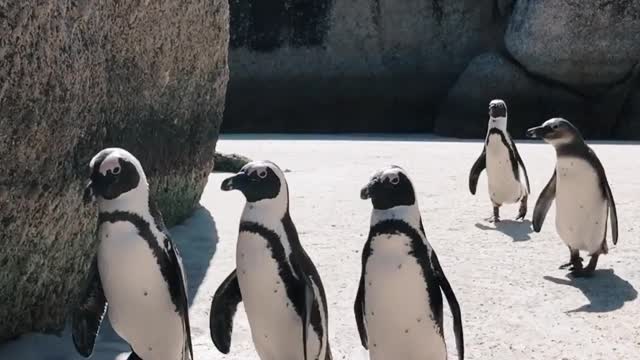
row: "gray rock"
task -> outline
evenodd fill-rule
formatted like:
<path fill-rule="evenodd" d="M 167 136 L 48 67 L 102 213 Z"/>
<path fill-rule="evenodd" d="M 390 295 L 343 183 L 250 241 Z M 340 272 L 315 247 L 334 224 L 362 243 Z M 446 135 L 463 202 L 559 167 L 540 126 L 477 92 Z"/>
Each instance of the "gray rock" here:
<path fill-rule="evenodd" d="M 222 172 L 237 173 L 243 167 L 252 160 L 242 155 L 236 154 L 225 154 L 216 152 L 214 158 L 214 165 L 213 172 Z"/>
<path fill-rule="evenodd" d="M 640 58 L 640 1 L 634 0 L 611 1 L 607 0 L 582 1 L 570 0 L 517 0 L 511 16 L 505 37 L 507 49 L 529 71 L 572 86 L 595 85 L 609 85 L 624 78 Z"/>
<path fill-rule="evenodd" d="M 81 193 L 88 174 L 88 162 L 95 153 L 107 146 L 124 147 L 139 157 L 149 176 L 149 182 L 168 223 L 172 224 L 187 216 L 198 200 L 213 164 L 213 154 L 222 117 L 228 73 L 227 60 L 228 36 L 228 5 L 226 0 L 201 1 L 125 2 L 61 1 L 54 0 L 46 2 L 0 2 L 0 165 L 0 296 L 0 342 L 30 331 L 56 331 L 61 329 L 70 306 L 74 303 L 78 284 L 83 280 L 96 244 L 94 237 L 96 209 L 81 205 Z"/>
<path fill-rule="evenodd" d="M 232 47 L 230 57 L 231 78 L 224 125 L 226 130 L 247 131 L 324 131 L 431 131 L 433 110 L 466 65 L 474 56 L 502 42 L 501 18 L 492 0 L 402 0 L 317 0 L 299 8 L 286 6 L 287 0 L 275 0 L 263 4 L 249 0 L 231 0 Z"/>
<path fill-rule="evenodd" d="M 567 90 L 552 87 L 529 75 L 519 65 L 496 53 L 485 53 L 473 59 L 448 94 L 435 123 L 435 132 L 440 135 L 462 137 L 485 137 L 488 118 L 488 104 L 492 99 L 499 98 L 506 101 L 509 114 L 509 131 L 513 137 L 524 137 L 524 133 L 527 128 L 538 125 L 551 117 L 564 116 L 586 132 L 590 131 L 585 103 L 582 97 Z"/>

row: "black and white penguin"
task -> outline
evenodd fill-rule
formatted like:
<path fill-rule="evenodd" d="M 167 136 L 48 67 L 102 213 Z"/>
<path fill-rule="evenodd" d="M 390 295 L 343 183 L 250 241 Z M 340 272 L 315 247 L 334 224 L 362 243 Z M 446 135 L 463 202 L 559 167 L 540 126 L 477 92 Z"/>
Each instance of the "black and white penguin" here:
<path fill-rule="evenodd" d="M 574 276 L 581 277 L 592 275 L 596 267 L 599 255 L 608 253 L 608 249 L 606 240 L 607 228 L 607 219 L 610 215 L 612 240 L 617 245 L 618 235 L 618 226 L 616 206 L 603 166 L 593 150 L 585 142 L 579 131 L 567 119 L 555 118 L 547 121 L 538 127 L 527 130 L 527 136 L 541 138 L 555 148 L 557 157 L 556 167 L 550 180 L 541 193 L 534 210 L 533 225 L 535 231 L 539 233 L 552 202 L 556 199 L 556 230 L 570 250 L 570 262 L 561 266 L 560 269 L 569 268 Z M 581 250 L 587 252 L 591 257 L 589 264 L 585 269 L 579 254 Z"/>
<path fill-rule="evenodd" d="M 332 359 L 328 335 L 328 314 L 325 293 L 320 277 L 313 263 L 303 248 L 289 213 L 289 191 L 283 172 L 274 163 L 266 161 L 255 161 L 246 165 L 234 176 L 223 181 L 221 189 L 225 191 L 240 190 L 248 200 L 241 216 L 236 252 L 236 268 L 218 288 L 212 301 L 210 317 L 211 337 L 218 350 L 225 354 L 229 353 L 234 315 L 239 302 L 244 302 L 254 344 L 261 360 L 328 360 Z"/>
<path fill-rule="evenodd" d="M 504 100 L 491 100 L 489 107 L 489 121 L 487 134 L 482 152 L 472 167 L 469 176 L 469 188 L 471 193 L 475 195 L 478 179 L 482 171 L 486 168 L 487 172 L 489 195 L 493 205 L 493 216 L 492 221 L 499 222 L 499 209 L 503 204 L 521 202 L 517 220 L 522 219 L 526 216 L 528 195 L 530 191 L 528 175 L 523 161 L 519 154 L 515 144 L 507 130 L 507 108 Z"/>
<path fill-rule="evenodd" d="M 447 360 L 447 351 L 443 330 L 443 309 L 442 290 L 452 311 L 458 356 L 460 360 L 464 358 L 463 332 L 460 306 L 439 262 L 435 252 L 426 238 L 413 186 L 405 171 L 396 165 L 375 173 L 361 192 L 361 199 L 371 199 L 373 206 L 370 231 L 362 253 L 362 271 L 354 308 L 355 316 L 362 344 L 369 351 L 371 360 L 408 359 Z"/>
<path fill-rule="evenodd" d="M 193 358 L 188 311 L 186 280 L 180 256 L 171 239 L 160 213 L 149 196 L 149 189 L 146 176 L 140 163 L 134 156 L 125 150 L 117 148 L 107 148 L 98 153 L 90 162 L 91 176 L 83 197 L 87 203 L 96 199 L 98 206 L 98 250 L 89 271 L 86 287 L 72 315 L 72 334 L 75 347 L 81 355 L 87 357 L 91 355 L 103 316 L 108 309 L 110 321 L 115 332 L 131 346 L 130 360 L 189 360 Z"/>

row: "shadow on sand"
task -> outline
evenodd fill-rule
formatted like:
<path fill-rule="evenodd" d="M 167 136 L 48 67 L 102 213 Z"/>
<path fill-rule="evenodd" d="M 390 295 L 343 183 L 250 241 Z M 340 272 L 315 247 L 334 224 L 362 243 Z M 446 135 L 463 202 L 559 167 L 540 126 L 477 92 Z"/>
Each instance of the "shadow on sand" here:
<path fill-rule="evenodd" d="M 484 231 L 490 230 L 491 231 L 498 231 L 512 238 L 514 242 L 528 241 L 532 238 L 528 235 L 533 232 L 532 225 L 531 221 L 527 220 L 526 219 L 522 221 L 510 220 L 506 219 L 494 224 L 495 227 L 487 226 L 481 223 L 476 223 L 475 226 L 480 229 Z"/>
<path fill-rule="evenodd" d="M 602 313 L 614 311 L 623 307 L 625 303 L 635 300 L 638 294 L 632 284 L 616 275 L 612 269 L 595 270 L 593 277 L 589 278 L 574 278 L 567 274 L 567 279 L 560 279 L 544 275 L 544 279 L 556 284 L 572 286 L 580 290 L 591 303 L 582 306 L 573 310 L 567 311 L 569 313 L 579 312 Z"/>

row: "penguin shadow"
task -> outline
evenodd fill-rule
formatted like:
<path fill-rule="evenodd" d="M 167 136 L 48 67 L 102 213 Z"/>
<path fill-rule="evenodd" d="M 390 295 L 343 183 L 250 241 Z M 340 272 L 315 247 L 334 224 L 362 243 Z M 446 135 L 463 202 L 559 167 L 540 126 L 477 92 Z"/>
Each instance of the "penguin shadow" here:
<path fill-rule="evenodd" d="M 531 221 L 526 219 L 521 221 L 506 219 L 494 224 L 494 227 L 488 226 L 484 224 L 480 223 L 476 223 L 475 226 L 480 229 L 484 231 L 498 231 L 512 238 L 514 242 L 527 241 L 531 239 L 530 235 L 533 231 Z"/>
<path fill-rule="evenodd" d="M 186 274 L 188 289 L 189 305 L 191 306 L 197 291 L 204 279 L 211 260 L 215 253 L 219 239 L 216 224 L 211 214 L 206 208 L 199 206 L 194 211 L 191 216 L 182 223 L 171 228 L 170 231 L 172 238 L 181 255 Z"/>
<path fill-rule="evenodd" d="M 544 279 L 556 284 L 572 286 L 580 290 L 589 301 L 589 303 L 572 310 L 567 311 L 567 313 L 587 312 L 590 313 L 604 313 L 614 311 L 623 307 L 626 302 L 630 302 L 636 299 L 638 294 L 632 284 L 616 275 L 612 269 L 601 269 L 595 271 L 593 277 L 587 278 L 574 278 L 567 274 L 567 279 L 561 279 L 548 276 L 543 276 Z"/>

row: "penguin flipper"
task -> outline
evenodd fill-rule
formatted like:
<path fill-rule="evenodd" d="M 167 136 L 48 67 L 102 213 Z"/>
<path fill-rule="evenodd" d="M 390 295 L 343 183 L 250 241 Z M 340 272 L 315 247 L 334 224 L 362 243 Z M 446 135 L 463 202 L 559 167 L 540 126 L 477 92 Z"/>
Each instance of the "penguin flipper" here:
<path fill-rule="evenodd" d="M 609 211 L 610 220 L 611 224 L 612 238 L 614 245 L 617 244 L 618 238 L 618 223 L 617 212 L 615 202 L 608 182 L 606 182 L 607 196 Z"/>
<path fill-rule="evenodd" d="M 618 225 L 617 212 L 615 203 L 610 186 L 608 182 L 604 168 L 593 150 L 589 149 L 588 156 L 592 157 L 600 182 L 601 188 L 605 197 L 607 200 L 611 226 L 612 238 L 612 242 L 617 245 L 618 237 Z M 605 233 L 605 239 L 606 237 L 606 231 Z"/>
<path fill-rule="evenodd" d="M 476 161 L 473 165 L 470 172 L 469 179 L 469 189 L 471 194 L 475 195 L 478 181 L 479 177 L 481 173 L 486 167 L 486 146 Z"/>
<path fill-rule="evenodd" d="M 533 218 L 533 227 L 536 232 L 540 232 L 541 228 L 543 224 L 548 211 L 556 195 L 556 179 L 557 175 L 555 169 L 551 178 L 545 187 L 542 191 L 537 201 L 534 209 Z"/>
<path fill-rule="evenodd" d="M 233 326 L 233 319 L 237 310 L 238 304 L 242 301 L 242 297 L 238 281 L 236 269 L 223 281 L 223 282 L 217 290 L 212 300 L 210 315 L 210 334 L 214 344 L 219 351 L 224 354 L 228 354 L 230 350 L 231 337 Z"/>
<path fill-rule="evenodd" d="M 361 276 L 358 289 L 355 301 L 354 308 L 355 317 L 361 341 L 363 347 L 368 350 L 368 337 L 367 330 L 365 325 L 364 312 L 365 307 L 364 286 L 364 276 Z"/>
<path fill-rule="evenodd" d="M 92 354 L 95 344 L 96 338 L 99 332 L 100 326 L 107 309 L 107 303 L 102 286 L 97 263 L 97 257 L 94 257 L 89 270 L 86 286 L 82 293 L 79 303 L 72 313 L 72 337 L 76 350 L 84 357 L 88 357 Z"/>
<path fill-rule="evenodd" d="M 179 256 L 178 249 L 173 245 L 168 237 L 165 240 L 165 246 L 172 268 L 175 273 L 176 279 L 175 283 L 170 282 L 170 286 L 175 286 L 179 297 L 178 302 L 180 306 L 179 310 L 183 318 L 183 324 L 186 338 L 185 347 L 183 354 L 189 353 L 190 357 L 186 359 L 193 359 L 193 353 L 191 335 L 190 331 L 189 310 L 188 296 L 186 292 L 186 282 L 182 270 L 182 266 L 179 260 Z"/>
<path fill-rule="evenodd" d="M 459 360 L 464 360 L 464 341 L 462 319 L 460 307 L 454 292 L 443 271 L 440 264 L 435 251 L 431 251 L 431 259 L 439 285 L 446 298 L 452 313 L 454 333 L 456 340 L 456 346 Z"/>
<path fill-rule="evenodd" d="M 523 161 L 512 138 L 509 135 L 509 140 L 515 156 L 518 163 L 522 170 L 525 177 L 526 184 L 527 188 L 527 192 L 530 193 L 530 184 L 527 171 Z"/>

